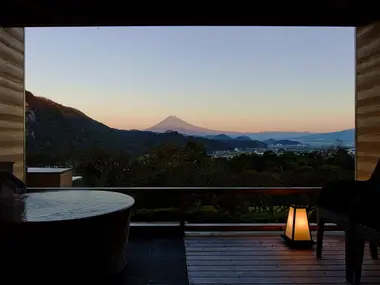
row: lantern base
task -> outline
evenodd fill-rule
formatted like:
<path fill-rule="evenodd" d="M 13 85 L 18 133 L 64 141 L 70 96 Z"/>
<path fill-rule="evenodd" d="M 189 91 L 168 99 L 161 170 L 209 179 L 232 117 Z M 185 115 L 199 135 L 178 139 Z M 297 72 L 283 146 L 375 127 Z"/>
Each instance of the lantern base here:
<path fill-rule="evenodd" d="M 281 236 L 284 240 L 286 245 L 292 248 L 307 249 L 314 247 L 312 246 L 316 244 L 316 242 L 312 240 L 306 241 L 296 241 L 292 240 L 285 235 L 281 235 Z"/>

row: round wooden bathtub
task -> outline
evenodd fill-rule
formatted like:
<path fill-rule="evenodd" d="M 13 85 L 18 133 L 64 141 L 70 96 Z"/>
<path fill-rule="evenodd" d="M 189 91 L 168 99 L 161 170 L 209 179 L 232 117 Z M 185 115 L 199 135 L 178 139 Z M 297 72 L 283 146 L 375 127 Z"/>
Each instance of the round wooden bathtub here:
<path fill-rule="evenodd" d="M 109 277 L 122 270 L 126 263 L 126 253 L 128 240 L 130 217 L 130 211 L 135 199 L 127 195 L 119 193 L 106 191 L 78 190 L 70 190 L 68 191 L 58 191 L 31 193 L 18 196 L 13 205 L 2 208 L 0 231 L 0 255 L 2 271 L 11 276 L 11 280 L 25 279 L 31 282 L 31 280 L 57 282 L 65 280 L 98 280 Z"/>

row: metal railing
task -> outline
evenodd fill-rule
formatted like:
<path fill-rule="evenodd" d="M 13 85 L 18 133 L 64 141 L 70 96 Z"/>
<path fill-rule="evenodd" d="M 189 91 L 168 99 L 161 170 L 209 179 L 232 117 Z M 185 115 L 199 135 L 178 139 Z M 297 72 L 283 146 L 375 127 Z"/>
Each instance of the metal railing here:
<path fill-rule="evenodd" d="M 213 194 L 224 194 L 228 193 L 245 194 L 251 193 L 252 194 L 260 194 L 281 195 L 300 194 L 304 194 L 319 193 L 322 187 L 27 187 L 27 192 L 51 191 L 72 190 L 95 190 L 104 191 L 127 192 L 136 192 L 134 191 L 143 192 L 160 191 L 181 193 L 182 194 L 200 194 L 204 193 Z"/>
<path fill-rule="evenodd" d="M 68 190 L 72 191 L 81 190 L 95 190 L 120 192 L 134 196 L 134 193 L 146 194 L 153 193 L 157 194 L 158 192 L 177 195 L 178 199 L 179 219 L 178 224 L 181 229 L 185 231 L 188 227 L 194 230 L 204 229 L 202 230 L 209 230 L 214 229 L 221 230 L 225 229 L 246 230 L 254 229 L 257 230 L 267 230 L 271 228 L 276 230 L 280 230 L 284 227 L 283 223 L 272 224 L 268 223 L 260 224 L 238 223 L 233 225 L 224 223 L 214 223 L 203 226 L 199 224 L 193 224 L 193 225 L 186 223 L 187 199 L 188 195 L 197 194 L 195 195 L 210 194 L 236 194 L 269 195 L 273 196 L 296 195 L 309 195 L 318 194 L 322 187 L 73 187 L 51 188 L 28 187 L 26 192 L 55 191 Z M 335 229 L 334 224 L 330 228 Z"/>

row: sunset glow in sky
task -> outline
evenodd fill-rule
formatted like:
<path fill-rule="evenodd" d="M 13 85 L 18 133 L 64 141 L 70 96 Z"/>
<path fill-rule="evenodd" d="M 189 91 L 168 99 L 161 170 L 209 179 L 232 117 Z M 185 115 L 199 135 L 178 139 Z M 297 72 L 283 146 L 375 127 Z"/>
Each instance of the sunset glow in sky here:
<path fill-rule="evenodd" d="M 80 110 L 89 116 L 110 126 L 123 129 L 143 129 L 152 126 L 172 114 L 192 124 L 211 129 L 226 131 L 307 131 L 326 132 L 352 128 L 354 124 L 354 28 L 226 27 L 102 27 L 98 28 L 26 28 L 26 88 L 35 95 L 49 98 L 57 102 Z"/>

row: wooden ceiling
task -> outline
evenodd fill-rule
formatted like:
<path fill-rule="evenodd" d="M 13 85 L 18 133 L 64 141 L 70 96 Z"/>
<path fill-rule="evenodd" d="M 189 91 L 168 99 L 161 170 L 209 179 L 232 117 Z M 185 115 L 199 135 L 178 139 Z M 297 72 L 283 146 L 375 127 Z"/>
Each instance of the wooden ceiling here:
<path fill-rule="evenodd" d="M 242 25 L 265 26 L 358 26 L 366 24 L 379 18 L 376 7 L 372 7 L 377 1 L 361 0 L 351 0 L 287 1 L 248 1 L 244 0 L 226 1 L 212 1 L 206 0 L 197 2 L 193 1 L 178 1 L 170 3 L 162 1 L 148 1 L 92 0 L 3 0 L 6 2 L 1 4 L 3 13 L 0 18 L 0 26 L 24 26 L 28 27 L 39 26 L 151 26 L 174 25 Z"/>

